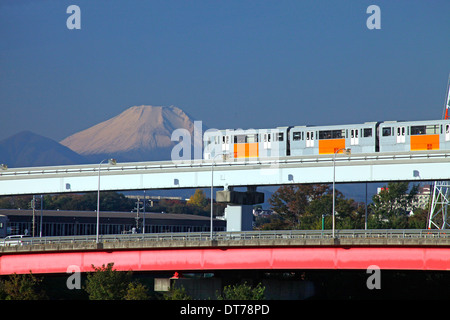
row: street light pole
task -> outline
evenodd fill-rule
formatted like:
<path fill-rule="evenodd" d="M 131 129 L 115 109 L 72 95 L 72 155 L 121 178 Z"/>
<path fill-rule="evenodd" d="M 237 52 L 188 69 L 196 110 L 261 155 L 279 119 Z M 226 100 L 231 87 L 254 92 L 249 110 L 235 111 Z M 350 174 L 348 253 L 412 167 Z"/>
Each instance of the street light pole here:
<path fill-rule="evenodd" d="M 218 153 L 220 154 L 216 154 L 212 159 L 211 168 L 211 181 L 210 200 L 211 204 L 210 205 L 210 239 L 213 240 L 213 198 L 214 178 L 214 168 L 215 162 L 214 162 L 216 157 L 221 155 L 223 156 L 227 155 L 224 153 Z"/>
<path fill-rule="evenodd" d="M 146 206 L 146 190 L 144 190 L 143 193 L 144 193 L 143 208 L 143 220 L 142 233 L 145 234 L 145 222 Z"/>
<path fill-rule="evenodd" d="M 97 214 L 96 233 L 96 243 L 99 243 L 99 221 L 100 203 L 100 174 L 101 166 L 103 162 L 108 161 L 108 164 L 113 165 L 114 165 L 117 163 L 115 159 L 105 159 L 100 162 L 98 170 L 98 185 L 97 204 Z"/>
<path fill-rule="evenodd" d="M 351 153 L 351 149 L 349 148 L 343 148 L 336 150 L 333 157 L 333 196 L 332 215 L 332 237 L 335 238 L 335 164 L 336 154 L 340 151 L 344 151 L 345 154 L 349 156 Z"/>
<path fill-rule="evenodd" d="M 211 180 L 210 199 L 210 239 L 212 242 L 213 238 L 213 196 L 214 178 L 214 161 L 215 157 L 214 157 L 211 164 Z"/>

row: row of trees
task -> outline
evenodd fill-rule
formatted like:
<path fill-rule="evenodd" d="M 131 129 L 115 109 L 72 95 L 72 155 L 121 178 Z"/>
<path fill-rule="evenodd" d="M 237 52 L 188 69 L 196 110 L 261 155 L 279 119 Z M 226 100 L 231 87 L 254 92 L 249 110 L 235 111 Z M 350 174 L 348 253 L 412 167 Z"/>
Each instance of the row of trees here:
<path fill-rule="evenodd" d="M 290 185 L 280 187 L 269 199 L 270 209 L 276 213 L 268 217 L 256 219 L 258 229 L 327 229 L 331 227 L 332 197 L 332 188 L 327 184 L 313 184 L 311 185 Z M 390 183 L 378 194 L 373 196 L 372 201 L 368 206 L 367 224 L 369 229 L 386 228 L 425 228 L 428 210 L 414 207 L 414 199 L 418 191 L 418 185 L 410 186 L 408 182 L 400 182 L 398 183 Z M 146 211 L 201 215 L 209 216 L 211 207 L 210 200 L 201 189 L 197 189 L 188 201 L 164 199 L 154 203 L 153 207 L 149 207 L 147 202 Z M 365 204 L 346 198 L 340 191 L 336 190 L 336 227 L 343 229 L 360 229 L 365 227 Z M 95 211 L 97 206 L 97 194 L 93 193 L 80 194 L 44 195 L 44 208 L 48 210 L 80 210 Z M 100 207 L 102 211 L 133 211 L 136 206 L 136 200 L 127 198 L 123 194 L 114 192 L 104 192 L 101 196 Z M 19 208 L 26 209 L 30 208 L 31 196 L 20 196 L 16 197 L 0 197 L 0 208 Z M 214 203 L 214 216 L 223 215 L 226 204 L 222 203 Z"/>
<path fill-rule="evenodd" d="M 43 198 L 43 208 L 47 210 L 68 210 L 93 211 L 97 209 L 97 193 L 87 193 L 83 194 L 73 194 L 45 195 Z M 131 211 L 135 206 L 135 200 L 127 198 L 123 194 L 115 192 L 102 192 L 100 199 L 100 210 L 107 211 Z M 30 209 L 31 207 L 32 196 L 9 196 L 7 197 L 0 197 L 0 208 L 7 209 Z M 40 196 L 36 198 L 36 208 L 40 208 Z"/>
<path fill-rule="evenodd" d="M 330 229 L 332 222 L 332 206 L 333 190 L 328 184 L 315 184 L 313 185 L 292 185 L 280 187 L 269 200 L 272 210 L 276 213 L 270 216 L 258 219 L 257 226 L 261 229 Z M 414 201 L 419 189 L 418 185 L 410 186 L 408 182 L 400 182 L 398 183 L 390 183 L 378 194 L 373 196 L 372 201 L 367 208 L 367 224 L 369 229 L 392 228 L 425 228 L 428 210 L 415 207 Z M 352 199 L 348 199 L 337 189 L 335 195 L 336 229 L 363 229 L 365 225 L 366 208 L 364 203 L 358 203 Z"/>
<path fill-rule="evenodd" d="M 187 202 L 182 200 L 174 199 L 162 199 L 156 202 L 151 207 L 149 202 L 146 203 L 146 211 L 185 214 L 192 214 L 210 216 L 210 199 L 206 197 L 205 192 L 201 189 L 197 189 Z M 95 211 L 97 208 L 97 193 L 86 193 L 84 194 L 73 194 L 45 195 L 43 198 L 43 208 L 47 210 L 64 210 L 87 211 Z M 121 193 L 113 192 L 102 192 L 100 199 L 100 211 L 118 211 L 129 212 L 135 209 L 137 200 L 128 198 Z M 0 208 L 7 209 L 31 209 L 32 196 L 10 196 L 8 197 L 0 197 Z M 219 203 L 214 203 L 214 215 L 222 215 L 226 205 Z M 36 197 L 36 208 L 40 208 L 40 197 Z"/>
<path fill-rule="evenodd" d="M 161 294 L 157 294 L 150 291 L 146 285 L 137 280 L 133 280 L 132 272 L 118 271 L 114 269 L 114 264 L 110 263 L 99 267 L 92 266 L 94 271 L 87 274 L 87 277 L 82 288 L 84 295 L 80 297 L 92 300 L 191 300 L 193 299 L 186 291 L 183 287 L 179 288 L 173 286 L 169 292 Z M 48 295 L 42 285 L 42 279 L 30 273 L 23 275 L 14 274 L 0 280 L 0 300 L 34 300 L 61 299 L 61 297 Z M 229 285 L 224 287 L 222 293 L 217 292 L 216 297 L 219 300 L 264 300 L 264 295 L 265 287 L 259 283 L 255 288 L 243 282 L 243 284 Z"/>

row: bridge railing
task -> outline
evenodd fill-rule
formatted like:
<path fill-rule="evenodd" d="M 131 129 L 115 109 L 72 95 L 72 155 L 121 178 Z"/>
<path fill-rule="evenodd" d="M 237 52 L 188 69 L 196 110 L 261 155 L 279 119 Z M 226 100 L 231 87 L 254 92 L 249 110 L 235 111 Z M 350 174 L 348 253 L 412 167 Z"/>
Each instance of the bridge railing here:
<path fill-rule="evenodd" d="M 99 239 L 103 243 L 109 242 L 150 241 L 158 242 L 163 241 L 204 242 L 213 240 L 220 241 L 264 240 L 287 239 L 332 239 L 332 230 L 275 230 L 273 231 L 256 231 L 234 232 L 214 232 L 212 240 L 209 232 L 165 233 L 129 234 L 101 235 Z M 450 238 L 450 230 L 397 229 L 373 229 L 371 230 L 335 230 L 335 237 L 341 239 L 409 239 Z M 87 235 L 85 236 L 73 236 L 22 238 L 19 244 L 17 241 L 11 242 L 4 240 L 0 240 L 0 246 L 47 244 L 78 243 L 96 243 L 96 235 Z"/>

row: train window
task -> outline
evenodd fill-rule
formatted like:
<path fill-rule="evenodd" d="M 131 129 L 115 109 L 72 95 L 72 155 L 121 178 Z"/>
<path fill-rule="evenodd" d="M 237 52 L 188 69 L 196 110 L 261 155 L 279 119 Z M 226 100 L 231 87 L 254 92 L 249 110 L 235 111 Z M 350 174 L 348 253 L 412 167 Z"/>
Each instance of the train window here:
<path fill-rule="evenodd" d="M 319 131 L 319 139 L 334 139 L 343 138 L 345 135 L 345 131 L 343 130 L 322 130 L 324 131 Z"/>
<path fill-rule="evenodd" d="M 421 135 L 426 133 L 426 126 L 411 126 L 411 135 Z"/>
<path fill-rule="evenodd" d="M 326 130 L 328 131 L 319 131 L 319 139 L 331 139 L 331 130 Z"/>
<path fill-rule="evenodd" d="M 391 127 L 384 127 L 382 131 L 382 135 L 385 136 L 391 136 Z"/>
<path fill-rule="evenodd" d="M 271 135 L 269 132 L 268 134 L 264 134 L 263 137 L 263 142 L 270 142 L 271 140 Z"/>
<path fill-rule="evenodd" d="M 363 137 L 372 137 L 372 128 L 364 128 L 363 131 Z"/>
<path fill-rule="evenodd" d="M 416 135 L 433 134 L 437 134 L 439 131 L 439 126 L 437 125 L 429 125 L 427 126 L 411 126 L 411 135 Z"/>
<path fill-rule="evenodd" d="M 293 141 L 297 141 L 301 140 L 301 132 L 293 132 Z"/>
<path fill-rule="evenodd" d="M 246 141 L 246 135 L 238 135 L 234 136 L 234 143 L 245 143 Z"/>
<path fill-rule="evenodd" d="M 258 142 L 258 136 L 257 134 L 253 134 L 251 135 L 247 135 L 246 140 L 245 142 L 250 143 Z"/>
<path fill-rule="evenodd" d="M 279 132 L 277 137 L 278 141 L 283 141 L 284 140 L 284 136 L 283 132 Z"/>
<path fill-rule="evenodd" d="M 345 136 L 345 130 L 333 130 L 333 135 L 332 133 L 333 138 L 344 138 Z"/>
<path fill-rule="evenodd" d="M 426 134 L 438 134 L 439 132 L 439 126 L 437 125 L 430 125 L 426 127 Z"/>

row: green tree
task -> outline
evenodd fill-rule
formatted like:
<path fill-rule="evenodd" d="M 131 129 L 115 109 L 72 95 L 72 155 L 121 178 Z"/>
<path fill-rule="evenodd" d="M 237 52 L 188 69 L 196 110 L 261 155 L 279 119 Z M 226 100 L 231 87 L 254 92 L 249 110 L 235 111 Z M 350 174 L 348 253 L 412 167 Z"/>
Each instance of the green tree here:
<path fill-rule="evenodd" d="M 332 221 L 331 217 L 333 202 L 333 190 L 328 184 L 314 184 L 312 185 L 292 185 L 280 187 L 272 196 L 269 200 L 272 209 L 277 213 L 278 217 L 270 220 L 267 225 L 263 225 L 261 229 L 320 229 L 322 226 L 322 217 L 324 217 L 326 228 L 331 228 Z M 336 228 L 345 228 L 351 226 L 360 227 L 361 222 L 360 209 L 358 204 L 351 199 L 345 199 L 344 195 L 339 191 L 335 189 Z"/>
<path fill-rule="evenodd" d="M 330 193 L 330 189 L 329 185 L 319 184 L 313 185 L 289 185 L 280 187 L 272 196 L 269 200 L 269 204 L 271 205 L 271 209 L 278 213 L 282 221 L 286 224 L 286 228 L 292 229 L 290 228 L 298 229 L 304 226 L 300 226 L 301 219 L 305 214 L 310 203 L 315 200 L 321 198 L 326 194 Z"/>
<path fill-rule="evenodd" d="M 204 191 L 201 189 L 196 189 L 194 195 L 192 195 L 188 201 L 188 204 L 202 208 L 203 208 L 208 205 L 208 200 L 205 195 Z"/>
<path fill-rule="evenodd" d="M 192 297 L 187 294 L 185 288 L 183 287 L 175 287 L 175 283 L 174 285 L 173 283 L 169 291 L 170 292 L 165 293 L 164 295 L 164 299 L 167 300 L 192 300 Z"/>
<path fill-rule="evenodd" d="M 373 196 L 370 208 L 373 215 L 372 222 L 372 227 L 375 226 L 385 228 L 408 228 L 408 214 L 415 209 L 413 203 L 414 199 L 418 192 L 419 185 L 413 185 L 410 189 L 409 182 L 391 182 L 386 186 L 377 194 Z"/>
<path fill-rule="evenodd" d="M 30 272 L 29 274 L 23 274 L 19 275 L 15 273 L 9 276 L 7 280 L 0 281 L 0 298 L 7 300 L 39 300 L 48 299 L 44 291 L 40 289 L 40 285 L 43 279 L 36 277 Z"/>
<path fill-rule="evenodd" d="M 414 215 L 410 216 L 408 220 L 408 228 L 415 229 L 423 229 L 427 228 L 428 216 L 429 212 L 429 208 L 423 209 L 418 209 L 414 210 Z"/>
<path fill-rule="evenodd" d="M 128 286 L 127 291 L 124 297 L 124 300 L 147 300 L 149 299 L 148 290 L 146 286 L 140 283 L 136 282 L 132 282 L 128 284 Z"/>
<path fill-rule="evenodd" d="M 256 287 L 252 287 L 245 282 L 241 284 L 225 286 L 221 295 L 218 295 L 218 300 L 264 300 L 265 298 L 264 294 L 265 288 L 260 282 Z"/>
<path fill-rule="evenodd" d="M 116 271 L 113 267 L 114 263 L 108 263 L 107 266 L 103 265 L 99 267 L 92 266 L 95 271 L 88 274 L 87 277 L 85 289 L 89 296 L 89 300 L 122 300 L 126 296 L 128 287 L 131 280 L 131 272 Z"/>
<path fill-rule="evenodd" d="M 31 206 L 32 196 L 2 196 L 4 197 L 0 197 L 0 208 L 9 209 L 27 209 L 31 208 Z"/>

